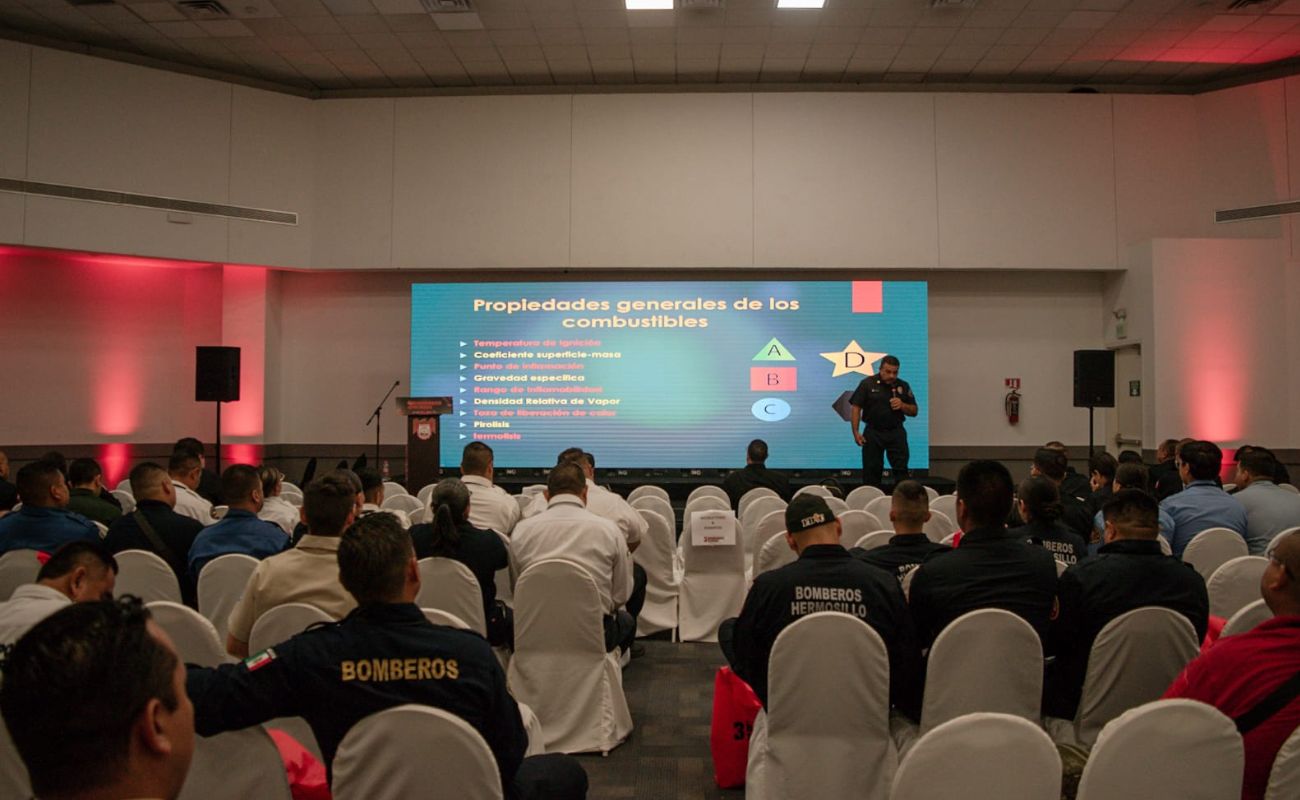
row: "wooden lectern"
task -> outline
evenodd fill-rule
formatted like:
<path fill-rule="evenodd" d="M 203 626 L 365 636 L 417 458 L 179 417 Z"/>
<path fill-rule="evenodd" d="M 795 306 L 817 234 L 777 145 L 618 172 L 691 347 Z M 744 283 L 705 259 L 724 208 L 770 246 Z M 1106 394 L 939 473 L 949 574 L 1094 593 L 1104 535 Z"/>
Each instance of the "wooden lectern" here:
<path fill-rule="evenodd" d="M 452 397 L 433 397 L 427 398 L 397 397 L 400 413 L 407 417 L 406 484 L 413 492 L 440 479 L 440 416 L 453 412 Z"/>

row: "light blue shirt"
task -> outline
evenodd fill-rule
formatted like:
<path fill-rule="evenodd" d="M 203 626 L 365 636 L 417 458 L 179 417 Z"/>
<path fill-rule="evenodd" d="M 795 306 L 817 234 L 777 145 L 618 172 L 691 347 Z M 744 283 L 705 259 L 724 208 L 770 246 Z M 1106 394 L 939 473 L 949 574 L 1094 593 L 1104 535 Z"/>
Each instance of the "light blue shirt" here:
<path fill-rule="evenodd" d="M 1159 506 L 1168 513 L 1174 522 L 1173 534 L 1169 541 L 1174 555 L 1180 558 L 1189 541 L 1197 534 L 1209 528 L 1222 527 L 1236 532 L 1246 538 L 1247 520 L 1246 512 L 1241 503 L 1221 489 L 1211 480 L 1196 480 L 1189 484 L 1181 491 L 1163 500 Z"/>
<path fill-rule="evenodd" d="M 52 553 L 66 543 L 83 540 L 99 542 L 101 537 L 99 530 L 94 524 L 81 515 L 61 508 L 47 508 L 24 505 L 18 512 L 11 513 L 0 519 L 0 554 L 14 550 L 29 549 L 48 553 Z"/>
<path fill-rule="evenodd" d="M 1300 496 L 1276 485 L 1273 481 L 1258 479 L 1232 496 L 1245 508 L 1247 519 L 1246 537 L 1251 555 L 1261 555 L 1275 536 L 1285 529 L 1300 526 Z"/>

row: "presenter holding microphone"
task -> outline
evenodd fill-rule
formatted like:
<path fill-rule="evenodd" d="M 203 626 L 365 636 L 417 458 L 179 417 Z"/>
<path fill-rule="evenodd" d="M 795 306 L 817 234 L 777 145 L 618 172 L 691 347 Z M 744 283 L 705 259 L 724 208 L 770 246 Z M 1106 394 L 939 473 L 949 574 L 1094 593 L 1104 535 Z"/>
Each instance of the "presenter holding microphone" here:
<path fill-rule="evenodd" d="M 882 481 L 883 455 L 887 453 L 895 482 L 908 478 L 909 449 L 906 432 L 903 425 L 905 416 L 917 416 L 918 409 L 914 395 L 908 383 L 898 378 L 900 363 L 896 356 L 886 355 L 880 361 L 879 373 L 861 380 L 851 399 L 851 424 L 855 442 L 862 448 L 863 484 L 880 487 Z M 859 425 L 865 417 L 866 428 L 859 432 Z"/>

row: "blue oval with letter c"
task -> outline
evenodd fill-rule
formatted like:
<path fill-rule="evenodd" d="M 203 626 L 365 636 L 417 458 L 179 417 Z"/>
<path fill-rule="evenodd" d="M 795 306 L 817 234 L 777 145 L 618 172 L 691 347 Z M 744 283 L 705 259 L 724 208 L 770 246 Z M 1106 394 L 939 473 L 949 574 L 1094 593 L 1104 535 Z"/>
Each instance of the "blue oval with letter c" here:
<path fill-rule="evenodd" d="M 775 422 L 783 420 L 791 414 L 791 407 L 786 401 L 779 398 L 770 397 L 757 400 L 752 407 L 752 413 L 757 419 L 767 422 Z"/>

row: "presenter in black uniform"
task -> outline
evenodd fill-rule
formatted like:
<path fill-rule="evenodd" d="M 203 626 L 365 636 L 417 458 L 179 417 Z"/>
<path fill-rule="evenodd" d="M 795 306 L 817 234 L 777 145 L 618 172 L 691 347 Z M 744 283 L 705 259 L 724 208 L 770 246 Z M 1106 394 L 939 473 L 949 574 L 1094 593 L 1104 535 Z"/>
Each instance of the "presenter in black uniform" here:
<path fill-rule="evenodd" d="M 887 453 L 895 482 L 909 478 L 909 451 L 906 431 L 903 426 L 904 418 L 917 416 L 918 406 L 909 384 L 898 378 L 900 363 L 896 356 L 886 355 L 880 361 L 879 373 L 862 380 L 851 398 L 851 425 L 855 442 L 862 448 L 863 484 L 880 487 L 882 481 L 883 455 Z M 865 418 L 866 428 L 859 432 L 859 424 Z"/>

